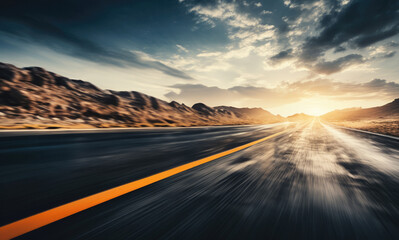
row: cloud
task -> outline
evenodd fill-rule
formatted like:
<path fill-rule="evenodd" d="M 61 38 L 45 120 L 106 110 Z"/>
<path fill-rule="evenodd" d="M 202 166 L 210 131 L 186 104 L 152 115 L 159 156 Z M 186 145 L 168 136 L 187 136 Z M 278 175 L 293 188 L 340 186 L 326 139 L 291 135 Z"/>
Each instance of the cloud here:
<path fill-rule="evenodd" d="M 306 5 L 312 4 L 320 0 L 285 0 L 284 3 L 286 5 L 292 7 L 290 8 L 300 7 Z"/>
<path fill-rule="evenodd" d="M 341 46 L 337 46 L 334 50 L 334 53 L 337 53 L 346 51 L 346 48 L 345 48 Z"/>
<path fill-rule="evenodd" d="M 260 13 L 264 15 L 271 14 L 272 14 L 272 12 L 267 10 L 264 10 Z"/>
<path fill-rule="evenodd" d="M 330 0 L 295 0 L 285 1 L 286 6 L 281 9 L 270 9 L 275 13 L 270 16 L 262 16 L 271 12 L 264 10 L 259 14 L 259 10 L 248 8 L 257 2 L 246 2 L 247 7 L 243 6 L 243 2 L 216 0 L 214 1 L 195 1 L 189 6 L 190 12 L 194 13 L 200 18 L 200 22 L 204 22 L 215 26 L 221 23 L 228 27 L 228 37 L 235 42 L 229 45 L 228 51 L 237 54 L 223 53 L 218 56 L 240 56 L 246 58 L 253 54 L 267 58 L 264 69 L 271 70 L 289 66 L 295 70 L 309 70 L 313 76 L 322 75 L 329 75 L 351 69 L 355 66 L 379 59 L 394 57 L 395 51 L 387 51 L 374 56 L 368 51 L 358 51 L 390 37 L 395 35 L 399 25 L 398 17 L 399 3 L 393 0 L 354 0 L 350 1 Z M 346 51 L 350 53 L 345 56 L 340 55 Z M 250 50 L 248 51 L 240 51 L 236 48 Z M 286 11 L 282 16 L 280 10 Z M 267 51 L 261 51 L 267 46 Z M 392 47 L 396 46 L 394 41 Z"/>
<path fill-rule="evenodd" d="M 289 49 L 282 51 L 275 55 L 270 58 L 272 64 L 279 64 L 286 61 L 294 58 L 293 51 L 292 49 Z"/>
<path fill-rule="evenodd" d="M 381 79 L 375 79 L 368 82 L 362 83 L 354 83 L 338 82 L 327 79 L 317 79 L 312 81 L 307 81 L 297 82 L 290 84 L 286 85 L 285 87 L 293 89 L 295 91 L 299 91 L 306 95 L 311 95 L 328 96 L 333 97 L 337 99 L 342 99 L 344 98 L 348 100 L 354 99 L 359 100 L 357 99 L 367 100 L 371 97 L 378 97 L 381 99 L 395 99 L 399 94 L 399 84 L 394 82 L 389 82 L 385 80 Z"/>
<path fill-rule="evenodd" d="M 22 0 L 0 4 L 0 29 L 14 35 L 9 39 L 21 39 L 34 44 L 39 43 L 59 52 L 102 64 L 109 64 L 121 67 L 133 67 L 143 69 L 155 69 L 169 75 L 184 79 L 190 79 L 190 75 L 207 82 L 216 81 L 221 84 L 232 81 L 236 84 L 254 83 L 251 78 L 257 78 L 256 84 L 262 85 L 262 76 L 268 76 L 267 81 L 276 82 L 283 78 L 298 79 L 307 75 L 306 70 L 316 78 L 317 74 L 326 75 L 346 70 L 353 69 L 355 65 L 390 57 L 397 58 L 393 47 L 397 47 L 396 39 L 387 39 L 396 34 L 398 27 L 398 0 L 302 0 L 280 1 L 195 0 L 167 1 L 117 1 L 103 0 L 93 4 L 76 1 L 66 1 L 60 10 L 59 4 L 54 1 L 45 0 L 39 4 L 34 1 Z M 371 55 L 378 42 L 386 40 L 386 50 L 376 55 Z M 147 57 L 131 50 L 139 50 L 147 52 Z M 287 68 L 285 72 L 273 71 L 279 68 Z M 234 73 L 234 79 L 225 76 Z M 388 47 L 388 40 L 392 41 Z"/>
<path fill-rule="evenodd" d="M 219 52 L 203 52 L 198 54 L 197 53 L 197 57 L 214 57 L 219 56 L 223 53 Z"/>
<path fill-rule="evenodd" d="M 249 106 L 252 107 L 260 107 L 271 108 L 293 103 L 298 102 L 303 99 L 316 97 L 319 96 L 326 97 L 337 100 L 367 100 L 374 97 L 379 97 L 379 99 L 384 99 L 391 100 L 395 98 L 399 95 L 399 84 L 380 79 L 376 79 L 363 83 L 354 83 L 338 82 L 327 79 L 318 79 L 311 81 L 301 81 L 290 83 L 285 83 L 274 88 L 270 88 L 247 86 L 237 86 L 225 89 L 214 86 L 210 87 L 200 84 L 177 84 L 169 87 L 176 90 L 171 91 L 165 95 L 168 99 L 192 104 L 202 102 L 211 106 L 226 105 L 231 105 L 239 107 Z"/>
<path fill-rule="evenodd" d="M 192 78 L 184 72 L 166 65 L 159 61 L 142 58 L 140 55 L 130 51 L 118 48 L 108 48 L 98 44 L 86 38 L 82 38 L 46 21 L 42 21 L 34 18 L 23 16 L 6 16 L 4 21 L 0 26 L 0 31 L 16 36 L 20 40 L 45 46 L 55 51 L 78 58 L 94 62 L 122 67 L 133 67 L 143 69 L 154 69 L 171 76 L 188 80 Z"/>
<path fill-rule="evenodd" d="M 365 48 L 375 43 L 393 36 L 399 32 L 399 2 L 395 0 L 353 0 L 346 5 L 339 11 L 332 10 L 329 14 L 326 14 L 320 22 L 320 32 L 317 36 L 308 38 L 304 44 L 301 54 L 302 61 L 314 61 L 321 56 L 328 50 L 338 47 L 342 44 L 346 43 L 353 49 Z"/>
<path fill-rule="evenodd" d="M 370 53 L 371 59 L 385 59 L 394 57 L 396 55 L 396 51 L 391 50 L 389 49 L 395 48 L 391 46 L 392 42 L 387 44 L 378 46 L 379 47 L 370 47 Z"/>
<path fill-rule="evenodd" d="M 399 43 L 398 43 L 394 41 L 389 41 L 391 42 L 386 43 L 386 46 L 392 48 L 394 48 L 399 47 Z"/>
<path fill-rule="evenodd" d="M 240 5 L 236 2 L 216 1 L 211 4 L 194 4 L 189 6 L 189 12 L 195 13 L 199 18 L 199 23 L 204 22 L 215 28 L 217 23 L 221 23 L 227 26 L 228 32 L 228 37 L 233 40 L 238 40 L 240 47 L 248 46 L 260 41 L 272 38 L 274 35 L 274 26 L 262 23 L 262 19 L 257 16 L 256 17 L 252 14 L 245 12 L 240 9 Z M 246 1 L 241 3 L 245 5 Z"/>
<path fill-rule="evenodd" d="M 269 58 L 271 66 L 276 65 L 291 60 L 295 63 L 290 66 L 299 69 L 307 69 L 314 74 L 328 75 L 346 70 L 354 66 L 375 60 L 395 57 L 396 51 L 388 51 L 388 49 L 396 46 L 395 42 L 387 43 L 385 49 L 380 51 L 376 55 L 375 44 L 381 41 L 389 38 L 399 33 L 399 2 L 394 0 L 357 0 L 347 1 L 325 0 L 321 1 L 309 0 L 291 0 L 284 3 L 290 7 L 301 11 L 300 17 L 294 21 L 287 21 L 278 28 L 278 34 L 283 39 L 288 37 L 288 48 L 286 41 L 279 45 L 285 48 L 292 49 L 289 53 L 285 51 L 280 52 Z M 344 56 L 335 57 L 336 55 L 349 50 L 352 53 Z M 302 42 L 298 41 L 304 33 L 304 37 Z M 319 22 L 318 26 L 314 27 L 314 22 Z M 326 57 L 333 60 L 325 60 Z M 361 49 L 365 49 L 359 54 Z"/>
<path fill-rule="evenodd" d="M 310 67 L 311 70 L 319 74 L 329 75 L 334 73 L 339 72 L 353 65 L 355 65 L 360 64 L 365 62 L 365 60 L 362 55 L 356 54 L 350 54 L 332 61 L 326 61 L 322 60 Z"/>
<path fill-rule="evenodd" d="M 288 49 L 282 51 L 275 55 L 269 58 L 269 63 L 272 67 L 272 69 L 277 67 L 284 63 L 293 62 L 292 66 L 299 68 L 305 68 L 309 70 L 315 74 L 328 75 L 340 72 L 353 66 L 365 63 L 367 60 L 362 55 L 358 54 L 350 54 L 336 59 L 331 61 L 327 61 L 323 59 L 319 59 L 318 61 L 310 63 L 299 60 L 292 49 Z M 390 53 L 383 56 L 379 56 L 379 58 L 386 58 L 393 57 L 395 53 L 390 52 Z"/>
<path fill-rule="evenodd" d="M 391 58 L 395 56 L 396 55 L 396 51 L 390 51 L 390 52 L 385 54 L 385 55 L 382 56 L 382 58 Z"/>
<path fill-rule="evenodd" d="M 184 47 L 182 45 L 176 44 L 176 47 L 180 50 L 184 52 L 188 52 L 188 50 Z"/>
<path fill-rule="evenodd" d="M 222 21 L 231 27 L 238 28 L 246 28 L 255 26 L 260 24 L 260 20 L 258 18 L 252 17 L 248 14 L 238 11 L 238 7 L 235 3 L 231 3 L 220 1 L 215 5 L 200 5 L 200 4 L 192 6 L 189 11 L 197 14 L 200 18 L 200 22 L 205 22 L 209 24 L 214 27 L 216 23 L 214 22 L 217 20 Z"/>

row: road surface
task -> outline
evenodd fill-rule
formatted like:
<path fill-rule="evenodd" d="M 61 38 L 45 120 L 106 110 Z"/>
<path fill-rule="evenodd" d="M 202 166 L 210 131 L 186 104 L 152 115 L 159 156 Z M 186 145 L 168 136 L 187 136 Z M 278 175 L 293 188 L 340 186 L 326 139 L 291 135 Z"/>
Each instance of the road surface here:
<path fill-rule="evenodd" d="M 399 140 L 382 136 L 339 128 L 314 120 L 310 122 L 256 126 L 236 126 L 187 128 L 55 131 L 0 132 L 0 227 L 30 216 L 179 166 L 232 149 L 265 137 L 271 137 L 254 145 L 181 172 L 113 199 L 19 236 L 18 239 L 352 239 L 399 239 Z"/>

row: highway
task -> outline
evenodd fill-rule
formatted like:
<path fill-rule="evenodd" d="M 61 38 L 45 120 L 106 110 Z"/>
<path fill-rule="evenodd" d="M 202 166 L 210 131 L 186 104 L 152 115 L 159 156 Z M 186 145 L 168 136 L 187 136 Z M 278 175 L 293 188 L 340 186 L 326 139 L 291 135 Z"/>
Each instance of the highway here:
<path fill-rule="evenodd" d="M 0 239 L 7 239 L 11 236 L 21 239 L 367 239 L 399 239 L 399 139 L 332 126 L 315 119 L 307 122 L 250 126 L 132 129 L 28 131 L 0 131 Z M 37 214 L 46 218 L 57 206 L 59 220 L 43 224 L 28 231 L 21 230 L 26 224 L 23 220 L 38 222 Z M 104 190 L 107 194 L 107 200 L 97 204 L 91 200 Z M 127 193 L 120 194 L 121 186 L 129 187 L 135 184 Z M 189 164 L 204 159 L 195 166 Z M 72 215 L 73 208 L 81 210 Z M 83 206 L 82 199 L 88 199 Z M 181 166 L 187 166 L 183 171 Z"/>

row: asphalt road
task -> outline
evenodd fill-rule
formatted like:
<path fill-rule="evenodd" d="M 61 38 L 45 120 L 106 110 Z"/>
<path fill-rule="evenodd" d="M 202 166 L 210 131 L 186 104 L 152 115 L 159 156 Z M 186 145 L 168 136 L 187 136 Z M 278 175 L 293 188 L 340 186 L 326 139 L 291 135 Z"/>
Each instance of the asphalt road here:
<path fill-rule="evenodd" d="M 399 140 L 382 136 L 333 127 L 315 120 L 311 122 L 257 126 L 242 126 L 122 130 L 0 132 L 0 226 L 10 223 L 93 194 L 125 184 L 247 143 L 280 132 L 284 133 L 248 148 L 217 159 L 106 202 L 23 235 L 18 239 L 355 239 L 399 239 Z"/>

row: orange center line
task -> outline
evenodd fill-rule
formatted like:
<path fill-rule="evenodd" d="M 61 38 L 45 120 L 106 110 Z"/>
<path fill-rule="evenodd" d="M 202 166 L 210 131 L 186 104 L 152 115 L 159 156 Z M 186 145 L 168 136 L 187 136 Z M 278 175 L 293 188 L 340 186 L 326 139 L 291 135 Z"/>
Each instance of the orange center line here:
<path fill-rule="evenodd" d="M 117 187 L 94 194 L 54 208 L 45 211 L 0 227 L 0 239 L 11 239 L 19 236 L 44 226 L 95 206 L 146 186 L 182 172 L 195 167 L 214 160 L 236 152 L 277 136 L 285 132 L 285 130 L 240 146 L 217 154 L 194 161 L 156 174 L 128 183 Z"/>

